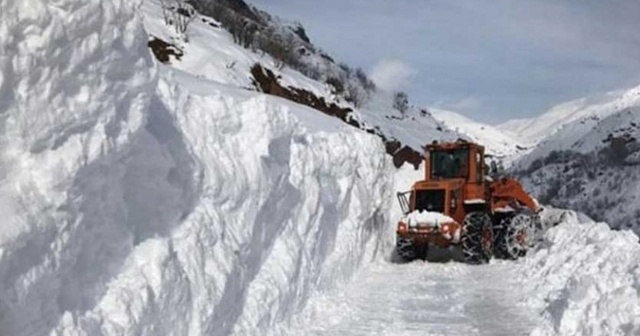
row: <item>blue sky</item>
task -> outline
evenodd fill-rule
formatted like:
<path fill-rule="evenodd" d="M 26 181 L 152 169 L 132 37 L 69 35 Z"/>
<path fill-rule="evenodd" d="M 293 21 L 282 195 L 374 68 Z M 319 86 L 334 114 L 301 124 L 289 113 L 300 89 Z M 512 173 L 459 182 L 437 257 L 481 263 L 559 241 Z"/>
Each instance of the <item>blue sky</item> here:
<path fill-rule="evenodd" d="M 300 21 L 315 44 L 339 60 L 351 65 L 362 67 L 390 90 L 401 89 L 407 91 L 413 104 L 451 109 L 481 121 L 496 123 L 510 119 L 534 116 L 561 102 L 607 91 L 629 88 L 640 84 L 640 1 L 635 0 L 327 0 L 248 0 L 252 4 L 290 21 Z"/>

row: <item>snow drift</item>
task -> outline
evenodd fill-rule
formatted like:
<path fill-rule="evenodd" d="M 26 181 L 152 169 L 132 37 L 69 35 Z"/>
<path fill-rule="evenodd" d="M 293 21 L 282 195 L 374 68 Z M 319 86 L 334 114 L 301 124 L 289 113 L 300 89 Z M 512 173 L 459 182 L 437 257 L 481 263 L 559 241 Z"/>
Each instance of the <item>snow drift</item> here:
<path fill-rule="evenodd" d="M 629 231 L 612 231 L 607 224 L 591 222 L 570 211 L 551 210 L 551 217 L 560 224 L 547 232 L 538 250 L 525 258 L 520 268 L 520 281 L 526 285 L 527 297 L 526 303 L 538 310 L 546 322 L 534 330 L 531 335 L 636 335 L 640 333 L 640 267 L 637 262 L 640 257 L 640 246 L 637 235 Z"/>
<path fill-rule="evenodd" d="M 257 334 L 288 319 L 314 291 L 330 288 L 376 254 L 387 222 L 391 164 L 379 140 L 316 112 L 281 100 L 215 83 L 152 63 L 146 44 L 147 38 L 131 1 L 58 1 L 2 2 L 0 28 L 2 49 L 11 51 L 0 56 L 2 75 L 0 82 L 0 209 L 3 216 L 0 234 L 0 335 L 200 335 Z"/>

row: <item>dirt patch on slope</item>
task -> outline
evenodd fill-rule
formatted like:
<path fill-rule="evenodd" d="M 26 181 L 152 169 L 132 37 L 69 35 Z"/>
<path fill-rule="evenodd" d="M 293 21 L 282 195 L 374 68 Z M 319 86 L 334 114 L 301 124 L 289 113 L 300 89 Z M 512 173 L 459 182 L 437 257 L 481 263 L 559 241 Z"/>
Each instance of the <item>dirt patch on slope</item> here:
<path fill-rule="evenodd" d="M 183 55 L 183 51 L 176 46 L 167 42 L 156 37 L 152 37 L 152 39 L 148 42 L 148 46 L 158 61 L 165 64 L 170 63 L 172 55 L 178 62 Z"/>
<path fill-rule="evenodd" d="M 386 152 L 393 157 L 394 165 L 399 168 L 406 162 L 411 163 L 417 170 L 424 157 L 421 153 L 408 146 L 404 145 L 394 138 L 388 138 L 381 132 L 379 128 L 370 128 L 356 119 L 351 108 L 343 108 L 334 103 L 329 103 L 322 97 L 318 97 L 313 93 L 306 90 L 293 87 L 284 87 L 279 82 L 279 78 L 270 70 L 259 64 L 255 64 L 251 69 L 251 73 L 253 77 L 253 83 L 256 88 L 262 92 L 284 98 L 294 102 L 308 106 L 326 114 L 337 118 L 350 125 L 380 137 L 385 144 Z"/>

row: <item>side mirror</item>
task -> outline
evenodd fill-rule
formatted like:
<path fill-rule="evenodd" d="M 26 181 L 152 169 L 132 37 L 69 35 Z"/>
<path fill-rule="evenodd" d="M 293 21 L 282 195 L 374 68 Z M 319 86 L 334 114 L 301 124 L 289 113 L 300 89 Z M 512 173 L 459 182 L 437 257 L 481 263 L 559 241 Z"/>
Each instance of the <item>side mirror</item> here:
<path fill-rule="evenodd" d="M 498 172 L 498 167 L 495 161 L 491 161 L 490 166 L 491 164 L 491 167 L 489 173 L 490 174 L 497 174 Z"/>

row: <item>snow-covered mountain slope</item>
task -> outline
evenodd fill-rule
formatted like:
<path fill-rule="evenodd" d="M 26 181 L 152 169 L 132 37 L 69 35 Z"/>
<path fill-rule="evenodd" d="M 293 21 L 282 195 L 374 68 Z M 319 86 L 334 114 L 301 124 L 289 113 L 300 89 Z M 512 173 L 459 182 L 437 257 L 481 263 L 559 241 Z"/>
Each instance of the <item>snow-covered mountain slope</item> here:
<path fill-rule="evenodd" d="M 601 119 L 596 117 L 572 122 L 565 125 L 555 133 L 546 138 L 530 153 L 517 160 L 513 167 L 512 171 L 540 201 L 559 207 L 575 209 L 586 213 L 595 219 L 607 222 L 615 228 L 630 228 L 640 233 L 640 166 L 640 106 L 634 106 L 612 113 Z"/>
<path fill-rule="evenodd" d="M 626 108 L 601 119 L 599 118 L 592 118 L 576 121 L 566 124 L 554 134 L 548 136 L 540 143 L 528 154 L 520 158 L 517 162 L 518 169 L 527 169 L 535 160 L 544 158 L 554 151 L 572 151 L 584 154 L 600 151 L 611 146 L 611 139 L 616 138 L 623 138 L 627 141 L 632 141 L 632 139 L 640 139 L 640 103 L 636 106 Z"/>
<path fill-rule="evenodd" d="M 392 181 L 391 164 L 379 139 L 306 107 L 153 63 L 147 45 L 148 37 L 134 1 L 38 1 L 0 3 L 1 48 L 12 52 L 0 58 L 1 68 L 0 208 L 4 219 L 0 224 L 0 335 L 202 335 L 257 334 L 287 320 L 316 291 L 325 290 L 346 279 L 365 261 L 377 254 L 386 228 Z"/>
<path fill-rule="evenodd" d="M 554 107 L 539 116 L 529 119 L 521 119 L 508 121 L 496 127 L 512 134 L 517 134 L 533 143 L 537 143 L 554 134 L 562 130 L 565 125 L 576 122 L 582 122 L 586 124 L 588 129 L 591 126 L 592 122 L 596 122 L 605 118 L 610 115 L 631 107 L 640 105 L 640 86 L 631 89 L 611 92 L 602 95 L 598 95 L 579 99 L 561 104 Z"/>
<path fill-rule="evenodd" d="M 328 85 L 313 80 L 288 67 L 277 67 L 278 62 L 267 54 L 263 53 L 253 52 L 233 42 L 233 37 L 213 19 L 205 16 L 199 16 L 188 26 L 188 42 L 174 31 L 172 27 L 165 24 L 161 1 L 151 0 L 144 0 L 142 4 L 142 16 L 144 23 L 144 27 L 150 39 L 159 38 L 178 47 L 183 55 L 178 59 L 171 57 L 170 62 L 171 67 L 184 71 L 202 79 L 241 88 L 253 88 L 250 68 L 257 63 L 262 63 L 273 70 L 280 77 L 283 84 L 293 86 L 310 91 L 320 96 L 330 96 L 330 90 Z"/>
<path fill-rule="evenodd" d="M 343 108 L 352 109 L 351 116 L 360 124 L 361 128 L 379 133 L 389 140 L 394 139 L 420 152 L 422 146 L 434 140 L 454 140 L 465 136 L 449 130 L 429 114 L 412 105 L 404 114 L 393 108 L 393 94 L 379 90 L 368 93 L 368 98 L 358 108 L 349 102 L 341 95 L 335 93 L 335 88 L 324 81 L 314 80 L 286 66 L 281 67 L 279 62 L 264 52 L 253 51 L 233 42 L 233 36 L 219 25 L 222 25 L 210 17 L 200 16 L 188 27 L 188 43 L 176 37 L 173 31 L 165 25 L 162 15 L 162 10 L 158 1 L 148 0 L 143 5 L 145 27 L 150 36 L 169 42 L 180 48 L 183 55 L 179 60 L 172 58 L 171 66 L 211 81 L 250 89 L 254 87 L 254 78 L 251 73 L 251 68 L 258 64 L 274 73 L 282 87 L 305 90 L 329 103 L 334 103 Z M 342 71 L 339 66 L 324 58 L 324 62 L 330 62 L 332 71 Z"/>
<path fill-rule="evenodd" d="M 450 129 L 428 112 L 411 105 L 405 113 L 400 113 L 392 107 L 392 94 L 380 91 L 373 95 L 363 108 L 356 110 L 357 115 L 367 124 L 381 129 L 383 133 L 397 139 L 402 143 L 407 145 L 418 151 L 425 145 L 435 140 L 441 141 L 454 141 L 459 138 L 470 139 L 467 135 Z"/>
<path fill-rule="evenodd" d="M 472 120 L 455 112 L 443 110 L 431 109 L 430 111 L 435 118 L 454 131 L 465 135 L 471 140 L 481 144 L 487 148 L 487 152 L 498 158 L 507 159 L 515 157 L 527 150 L 531 145 L 524 140 L 509 133 L 495 127 Z"/>

